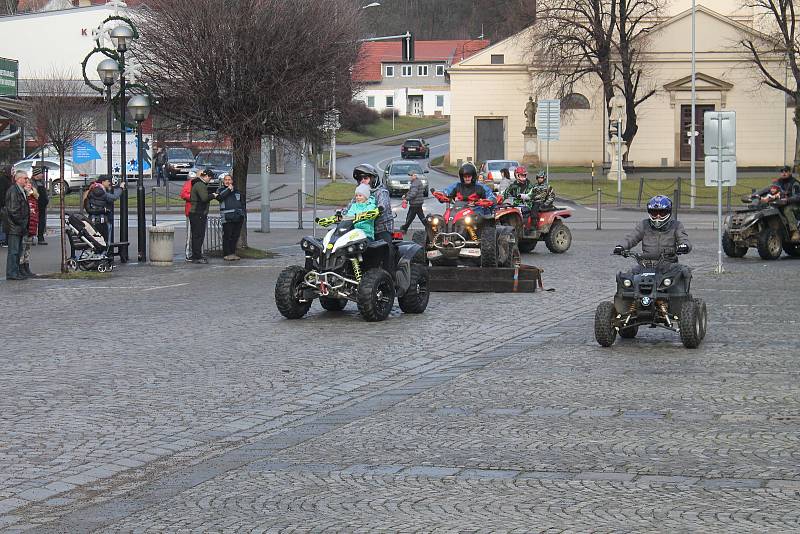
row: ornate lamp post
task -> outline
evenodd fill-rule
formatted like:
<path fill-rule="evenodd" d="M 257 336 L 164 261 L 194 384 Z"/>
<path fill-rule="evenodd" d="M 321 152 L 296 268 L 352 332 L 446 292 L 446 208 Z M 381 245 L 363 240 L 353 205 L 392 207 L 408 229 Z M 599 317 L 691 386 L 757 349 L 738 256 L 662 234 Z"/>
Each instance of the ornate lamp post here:
<path fill-rule="evenodd" d="M 127 109 L 131 118 L 137 123 L 137 155 L 136 159 L 138 168 L 137 195 L 137 224 L 138 246 L 138 261 L 141 263 L 146 261 L 145 209 L 145 203 L 143 167 L 143 161 L 142 122 L 147 119 L 150 112 L 150 98 L 145 95 L 135 95 L 127 102 Z"/>
<path fill-rule="evenodd" d="M 101 81 L 106 88 L 106 98 L 108 103 L 107 114 L 106 136 L 107 152 L 106 158 L 107 160 L 107 174 L 111 179 L 113 176 L 112 148 L 113 144 L 112 132 L 113 126 L 113 104 L 112 87 L 116 82 L 120 74 L 120 69 L 118 63 L 114 60 L 110 58 L 106 58 L 98 64 L 97 71 Z M 113 243 L 113 235 L 109 237 Z"/>
<path fill-rule="evenodd" d="M 131 27 L 124 25 L 118 25 L 109 32 L 109 36 L 115 46 L 118 53 L 118 61 L 120 69 L 120 84 L 119 99 L 121 128 L 120 133 L 120 153 L 121 169 L 120 182 L 125 184 L 120 199 L 120 241 L 128 242 L 128 200 L 127 177 L 126 136 L 125 116 L 126 112 L 126 95 L 125 56 L 128 46 L 134 37 L 134 32 Z M 129 256 L 127 245 L 120 252 L 122 261 L 127 262 Z"/>

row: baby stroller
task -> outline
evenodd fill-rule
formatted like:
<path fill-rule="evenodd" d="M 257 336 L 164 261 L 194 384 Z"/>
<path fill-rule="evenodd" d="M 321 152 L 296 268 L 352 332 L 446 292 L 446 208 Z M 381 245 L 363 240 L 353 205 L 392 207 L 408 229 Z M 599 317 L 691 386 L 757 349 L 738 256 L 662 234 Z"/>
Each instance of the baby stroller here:
<path fill-rule="evenodd" d="M 96 270 L 100 272 L 111 272 L 114 266 L 112 259 L 109 254 L 110 248 L 103 236 L 92 226 L 90 219 L 81 214 L 65 214 L 65 228 L 70 244 L 70 256 L 66 263 L 68 268 L 73 271 L 80 269 L 85 271 Z"/>

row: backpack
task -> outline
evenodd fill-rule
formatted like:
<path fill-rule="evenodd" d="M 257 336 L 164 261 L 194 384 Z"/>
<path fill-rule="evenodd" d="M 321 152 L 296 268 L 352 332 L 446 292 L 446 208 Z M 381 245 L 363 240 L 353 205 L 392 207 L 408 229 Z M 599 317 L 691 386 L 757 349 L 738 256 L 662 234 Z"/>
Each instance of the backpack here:
<path fill-rule="evenodd" d="M 184 184 L 181 190 L 180 194 L 180 198 L 187 202 L 189 202 L 191 198 L 191 192 L 194 181 L 192 180 L 187 180 Z"/>

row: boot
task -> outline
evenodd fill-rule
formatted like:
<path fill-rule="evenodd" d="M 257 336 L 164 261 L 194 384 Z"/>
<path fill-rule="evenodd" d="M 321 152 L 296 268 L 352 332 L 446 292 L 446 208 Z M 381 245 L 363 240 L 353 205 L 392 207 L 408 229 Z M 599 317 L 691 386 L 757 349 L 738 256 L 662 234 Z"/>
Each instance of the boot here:
<path fill-rule="evenodd" d="M 790 234 L 790 240 L 794 242 L 796 242 L 800 241 L 800 231 L 797 230 L 793 230 Z"/>
<path fill-rule="evenodd" d="M 27 278 L 33 278 L 37 277 L 37 275 L 33 273 L 30 269 L 29 263 L 25 263 L 20 265 L 20 271 L 21 275 Z"/>
<path fill-rule="evenodd" d="M 49 244 L 45 241 L 44 237 L 39 237 L 38 240 L 38 244 L 41 245 L 47 245 Z"/>

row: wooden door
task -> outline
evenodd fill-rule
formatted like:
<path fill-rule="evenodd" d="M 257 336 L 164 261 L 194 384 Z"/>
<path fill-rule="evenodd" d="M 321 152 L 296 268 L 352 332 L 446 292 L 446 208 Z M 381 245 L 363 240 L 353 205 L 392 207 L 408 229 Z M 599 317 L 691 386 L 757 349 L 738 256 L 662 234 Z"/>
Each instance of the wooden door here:
<path fill-rule="evenodd" d="M 681 126 L 680 141 L 680 161 L 691 161 L 691 147 L 689 133 L 691 129 L 691 105 L 681 105 L 681 118 L 680 122 Z M 696 161 L 703 161 L 704 155 L 703 135 L 704 131 L 704 113 L 708 111 L 715 111 L 715 105 L 695 105 L 695 129 L 698 133 L 695 142 L 695 157 Z"/>
<path fill-rule="evenodd" d="M 504 123 L 503 119 L 477 119 L 477 133 L 476 162 L 483 162 L 490 159 L 501 159 L 505 158 L 504 130 Z"/>

